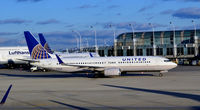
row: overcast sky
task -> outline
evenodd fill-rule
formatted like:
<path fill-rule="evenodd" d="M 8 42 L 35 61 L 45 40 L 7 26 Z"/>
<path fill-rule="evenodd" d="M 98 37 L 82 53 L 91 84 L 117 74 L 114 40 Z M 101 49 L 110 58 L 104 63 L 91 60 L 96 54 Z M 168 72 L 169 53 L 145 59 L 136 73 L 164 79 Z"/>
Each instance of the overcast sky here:
<path fill-rule="evenodd" d="M 105 45 L 103 44 L 111 45 L 113 41 L 113 32 L 109 25 L 112 24 L 112 28 L 116 31 L 117 35 L 123 32 L 131 32 L 130 23 L 133 24 L 135 31 L 150 31 L 153 29 L 147 24 L 152 23 L 156 31 L 157 30 L 171 30 L 170 21 L 175 25 L 176 29 L 193 29 L 194 27 L 191 21 L 194 20 L 198 28 L 200 28 L 200 0 L 0 0 L 0 46 L 22 46 L 26 45 L 24 38 L 23 32 L 28 30 L 32 32 L 38 39 L 37 33 L 43 33 L 49 43 L 51 48 L 56 49 L 65 48 L 76 47 L 76 37 L 79 37 L 71 31 L 74 30 L 80 32 L 83 38 L 83 42 L 82 42 L 85 47 L 88 40 L 90 46 L 94 45 L 94 33 L 92 30 L 95 28 L 97 32 L 98 45 Z M 95 27 L 92 29 L 89 27 L 91 26 Z"/>

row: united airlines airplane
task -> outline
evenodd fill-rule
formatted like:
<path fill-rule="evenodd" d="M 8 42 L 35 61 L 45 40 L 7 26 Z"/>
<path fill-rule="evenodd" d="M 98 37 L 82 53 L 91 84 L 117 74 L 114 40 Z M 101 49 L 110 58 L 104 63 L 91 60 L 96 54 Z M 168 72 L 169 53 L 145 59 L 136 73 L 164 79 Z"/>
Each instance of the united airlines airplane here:
<path fill-rule="evenodd" d="M 162 73 L 166 72 L 171 69 L 176 67 L 177 65 L 169 60 L 169 59 L 163 57 L 153 56 L 135 56 L 129 57 L 131 56 L 115 57 L 108 57 L 78 58 L 65 58 L 61 59 L 58 55 L 56 55 L 57 59 L 53 58 L 52 57 L 44 48 L 41 44 L 39 44 L 35 38 L 29 32 L 25 31 L 24 33 L 29 50 L 31 56 L 33 60 L 31 64 L 40 67 L 48 69 L 53 70 L 64 72 L 71 72 L 90 71 L 99 73 L 103 73 L 106 76 L 114 76 L 119 75 L 123 72 L 131 72 L 135 71 L 140 72 L 158 72 Z"/>

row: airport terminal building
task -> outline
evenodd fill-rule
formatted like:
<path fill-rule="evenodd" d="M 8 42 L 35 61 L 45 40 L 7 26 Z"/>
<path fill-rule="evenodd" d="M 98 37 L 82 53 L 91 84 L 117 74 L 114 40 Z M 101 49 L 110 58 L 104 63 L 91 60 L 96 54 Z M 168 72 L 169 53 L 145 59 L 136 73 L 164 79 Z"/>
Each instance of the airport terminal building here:
<path fill-rule="evenodd" d="M 134 32 L 123 33 L 116 37 L 115 45 L 113 46 L 108 46 L 98 47 L 98 51 L 101 57 L 102 56 L 164 56 L 171 59 L 193 59 L 196 57 L 200 56 L 200 29 L 196 30 L 191 30 L 161 31 L 157 31 L 151 32 L 153 31 L 143 32 Z M 83 51 L 95 51 L 95 47 L 91 47 L 89 48 L 84 48 Z"/>

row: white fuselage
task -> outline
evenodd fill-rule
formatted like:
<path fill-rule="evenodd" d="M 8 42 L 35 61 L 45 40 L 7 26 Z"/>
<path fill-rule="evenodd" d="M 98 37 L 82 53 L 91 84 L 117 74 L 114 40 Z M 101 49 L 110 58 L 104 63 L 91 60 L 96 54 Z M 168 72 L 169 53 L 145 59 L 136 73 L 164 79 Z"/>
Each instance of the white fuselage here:
<path fill-rule="evenodd" d="M 66 58 L 62 59 L 64 63 L 69 65 L 70 66 L 64 65 L 62 65 L 58 63 L 57 59 L 48 59 L 40 60 L 40 62 L 31 63 L 32 65 L 47 69 L 58 71 L 67 72 L 75 72 L 88 70 L 96 68 L 94 69 L 97 71 L 102 71 L 106 69 L 107 68 L 119 68 L 121 72 L 126 71 L 143 71 L 141 72 L 150 71 L 166 71 L 170 69 L 174 68 L 178 65 L 172 62 L 168 59 L 163 57 L 153 56 L 136 56 L 128 57 L 130 56 L 125 56 L 123 57 L 103 57 L 83 58 Z"/>
<path fill-rule="evenodd" d="M 30 58 L 30 55 L 27 47 L 0 47 L 0 64 L 6 64 L 10 63 L 19 64 L 23 64 L 27 63 L 26 61 L 18 60 L 19 59 L 25 59 Z"/>
<path fill-rule="evenodd" d="M 73 58 L 73 57 L 77 58 L 78 56 L 78 58 L 85 57 L 91 57 L 90 55 L 91 53 L 92 57 L 99 57 L 100 57 L 98 53 L 90 52 L 92 53 L 87 52 L 79 53 L 73 53 L 59 52 L 53 52 L 55 53 L 51 55 L 52 58 L 56 58 L 55 55 L 56 54 L 60 56 L 62 58 Z"/>
<path fill-rule="evenodd" d="M 30 56 L 29 51 L 27 46 L 23 46 L 25 47 L 0 47 L 0 64 L 6 64 L 10 63 L 15 64 L 25 64 L 29 63 L 27 61 L 19 60 L 20 59 L 30 59 Z M 88 53 L 63 53 L 60 52 L 57 54 L 63 58 L 72 57 L 90 57 L 90 54 Z M 99 57 L 98 54 L 93 53 L 91 54 L 95 56 L 93 57 Z M 54 56 L 56 55 L 51 55 Z"/>

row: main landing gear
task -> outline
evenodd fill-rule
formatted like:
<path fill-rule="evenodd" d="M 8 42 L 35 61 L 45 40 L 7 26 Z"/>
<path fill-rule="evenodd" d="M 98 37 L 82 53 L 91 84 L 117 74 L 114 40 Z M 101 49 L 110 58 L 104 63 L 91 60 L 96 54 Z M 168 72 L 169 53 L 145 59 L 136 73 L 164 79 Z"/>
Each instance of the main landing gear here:
<path fill-rule="evenodd" d="M 105 76 L 103 73 L 99 72 L 94 72 L 94 73 L 90 75 L 92 75 L 91 78 L 104 78 Z"/>
<path fill-rule="evenodd" d="M 159 75 L 157 76 L 162 77 L 163 75 L 163 73 L 159 73 Z"/>
<path fill-rule="evenodd" d="M 167 73 L 169 71 L 160 71 L 159 75 L 157 76 L 162 77 L 163 77 L 163 73 Z"/>

